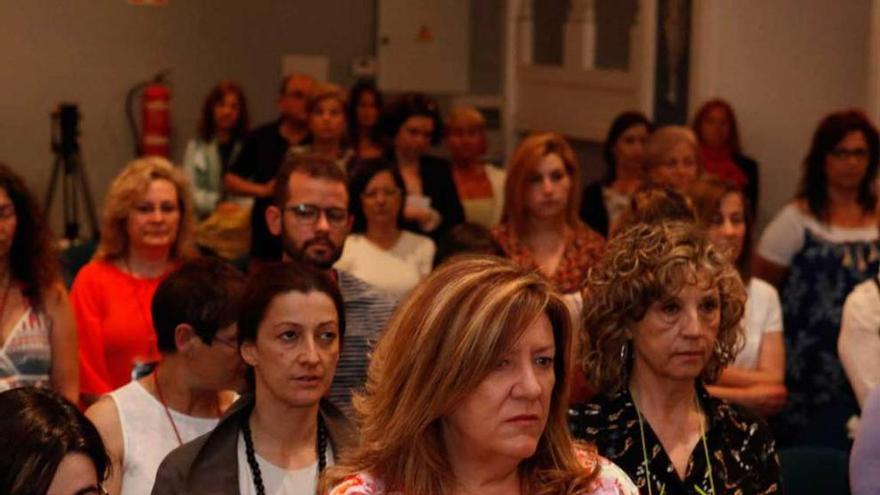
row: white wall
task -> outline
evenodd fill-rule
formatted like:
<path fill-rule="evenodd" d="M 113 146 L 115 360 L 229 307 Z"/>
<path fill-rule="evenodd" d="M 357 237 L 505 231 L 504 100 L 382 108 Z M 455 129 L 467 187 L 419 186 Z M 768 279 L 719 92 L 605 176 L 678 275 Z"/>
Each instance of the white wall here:
<path fill-rule="evenodd" d="M 692 48 L 692 105 L 694 110 L 704 99 L 719 96 L 731 102 L 737 113 L 744 150 L 760 162 L 762 186 L 759 223 L 765 223 L 794 193 L 812 133 L 823 114 L 846 107 L 865 107 L 867 102 L 870 8 L 870 0 L 831 1 L 827 0 L 694 0 L 694 34 Z"/>

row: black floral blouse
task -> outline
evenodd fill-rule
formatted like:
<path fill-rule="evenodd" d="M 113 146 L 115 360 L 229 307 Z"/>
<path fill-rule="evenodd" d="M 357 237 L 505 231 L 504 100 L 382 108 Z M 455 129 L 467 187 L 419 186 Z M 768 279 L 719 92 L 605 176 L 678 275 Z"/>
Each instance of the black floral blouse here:
<path fill-rule="evenodd" d="M 717 495 L 756 495 L 782 493 L 780 479 L 780 467 L 772 434 L 764 421 L 746 410 L 710 396 L 701 385 L 697 390 L 700 402 L 709 419 L 705 438 L 711 465 L 711 480 L 707 466 L 707 457 L 703 442 L 698 442 L 690 456 L 684 481 L 679 478 L 668 456 L 647 421 L 643 422 L 645 443 L 643 451 L 637 412 L 629 391 L 625 390 L 610 398 L 598 397 L 589 403 L 576 405 L 570 409 L 570 426 L 575 437 L 597 445 L 599 453 L 621 467 L 633 480 L 643 495 L 648 495 L 647 478 L 644 466 L 645 452 L 649 460 L 652 495 L 713 495 L 712 488 L 713 481 Z"/>

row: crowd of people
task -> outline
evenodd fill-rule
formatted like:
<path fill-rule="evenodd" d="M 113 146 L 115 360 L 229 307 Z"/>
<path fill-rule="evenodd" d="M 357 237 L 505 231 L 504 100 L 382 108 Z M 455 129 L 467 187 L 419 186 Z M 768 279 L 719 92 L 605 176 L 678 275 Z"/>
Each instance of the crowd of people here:
<path fill-rule="evenodd" d="M 133 160 L 113 181 L 106 195 L 99 243 L 92 259 L 77 272 L 68 293 L 40 205 L 14 169 L 0 163 L 0 436 L 17 446 L 0 455 L 0 492 L 17 495 L 256 494 L 370 495 L 375 494 L 773 494 L 793 485 L 787 475 L 814 452 L 850 463 L 848 482 L 856 495 L 880 492 L 880 237 L 876 185 L 880 138 L 873 124 L 858 110 L 835 111 L 821 120 L 813 137 L 796 194 L 761 233 L 755 232 L 760 165 L 744 154 L 733 108 L 722 99 L 709 100 L 696 113 L 691 127 L 656 124 L 639 112 L 625 111 L 611 122 L 603 151 L 608 173 L 596 183 L 582 184 L 579 162 L 569 142 L 556 132 L 525 135 L 504 165 L 487 163 L 487 120 L 476 107 L 458 106 L 445 113 L 427 94 L 405 94 L 388 99 L 368 80 L 349 90 L 296 73 L 281 81 L 277 120 L 252 130 L 242 86 L 225 80 L 208 92 L 195 137 L 178 165 L 154 155 Z"/>

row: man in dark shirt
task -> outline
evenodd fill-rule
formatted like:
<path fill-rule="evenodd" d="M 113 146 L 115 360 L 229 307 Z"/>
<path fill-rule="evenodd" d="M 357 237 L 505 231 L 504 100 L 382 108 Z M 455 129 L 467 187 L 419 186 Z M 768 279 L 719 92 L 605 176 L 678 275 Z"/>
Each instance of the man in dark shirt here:
<path fill-rule="evenodd" d="M 251 215 L 251 259 L 256 262 L 278 260 L 281 256 L 281 246 L 278 238 L 269 233 L 265 220 L 265 211 L 271 202 L 272 182 L 290 146 L 302 144 L 308 137 L 306 102 L 314 88 L 315 82 L 311 76 L 300 74 L 292 74 L 283 79 L 278 103 L 279 119 L 255 129 L 246 139 L 238 158 L 225 175 L 224 182 L 227 192 L 256 198 Z"/>

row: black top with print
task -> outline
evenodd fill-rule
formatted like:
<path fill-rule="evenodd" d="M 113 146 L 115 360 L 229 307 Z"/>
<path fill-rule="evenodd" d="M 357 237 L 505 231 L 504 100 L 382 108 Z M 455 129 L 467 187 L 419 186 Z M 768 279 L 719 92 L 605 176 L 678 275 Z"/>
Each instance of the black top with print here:
<path fill-rule="evenodd" d="M 763 420 L 744 408 L 713 397 L 702 386 L 698 386 L 697 394 L 701 405 L 709 421 L 705 437 L 711 469 L 707 469 L 707 457 L 702 440 L 697 443 L 689 459 L 684 480 L 679 478 L 670 459 L 647 421 L 643 421 L 645 445 L 642 444 L 637 410 L 628 389 L 610 397 L 599 396 L 591 402 L 574 406 L 569 410 L 571 431 L 576 438 L 597 444 L 599 454 L 620 466 L 634 481 L 643 495 L 648 495 L 647 476 L 644 466 L 645 456 L 649 459 L 652 495 L 704 495 L 713 493 L 712 488 L 714 483 L 715 495 L 758 495 L 780 493 L 780 469 L 774 441 L 768 426 Z"/>

